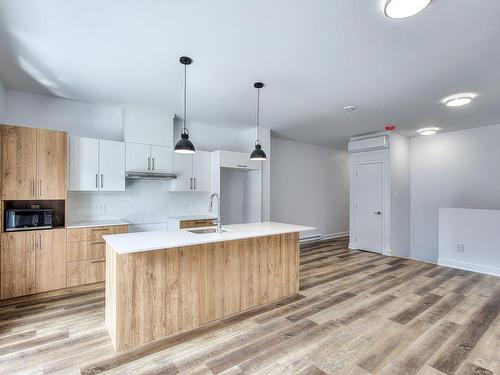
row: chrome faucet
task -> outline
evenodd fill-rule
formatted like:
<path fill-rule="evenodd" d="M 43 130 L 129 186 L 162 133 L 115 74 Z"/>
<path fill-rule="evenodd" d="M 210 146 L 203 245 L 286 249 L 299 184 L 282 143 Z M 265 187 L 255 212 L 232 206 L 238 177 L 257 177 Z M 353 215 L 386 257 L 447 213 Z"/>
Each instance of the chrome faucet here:
<path fill-rule="evenodd" d="M 217 225 L 217 233 L 221 233 L 222 231 L 221 211 L 221 198 L 219 194 L 217 193 L 212 193 L 209 199 L 209 213 L 212 213 L 213 209 L 213 202 L 214 198 L 217 198 L 218 202 L 218 206 Z"/>

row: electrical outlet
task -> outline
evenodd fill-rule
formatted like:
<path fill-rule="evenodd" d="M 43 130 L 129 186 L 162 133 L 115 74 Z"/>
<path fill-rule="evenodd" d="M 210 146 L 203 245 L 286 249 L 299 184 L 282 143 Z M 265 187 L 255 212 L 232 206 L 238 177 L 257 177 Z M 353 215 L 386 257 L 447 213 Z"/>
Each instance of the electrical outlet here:
<path fill-rule="evenodd" d="M 464 244 L 457 244 L 457 252 L 460 253 L 464 253 L 465 251 Z"/>
<path fill-rule="evenodd" d="M 104 213 L 106 208 L 105 209 L 105 204 L 103 203 L 104 204 L 100 204 L 99 207 L 99 212 Z"/>

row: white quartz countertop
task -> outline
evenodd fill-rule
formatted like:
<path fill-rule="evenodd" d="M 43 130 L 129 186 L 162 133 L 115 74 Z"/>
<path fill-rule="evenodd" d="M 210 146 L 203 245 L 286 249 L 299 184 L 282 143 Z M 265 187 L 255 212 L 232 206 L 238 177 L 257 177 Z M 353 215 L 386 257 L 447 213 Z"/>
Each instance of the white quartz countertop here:
<path fill-rule="evenodd" d="M 69 229 L 91 227 L 110 226 L 127 225 L 130 223 L 126 221 L 119 219 L 114 219 L 112 220 L 103 220 L 89 221 L 71 222 L 67 223 L 66 228 Z"/>
<path fill-rule="evenodd" d="M 306 231 L 316 229 L 311 227 L 272 222 L 263 222 L 260 223 L 236 224 L 223 226 L 227 231 L 219 234 L 215 233 L 201 234 L 192 233 L 187 230 L 164 231 L 160 231 L 133 233 L 103 236 L 107 243 L 119 254 L 124 254 L 179 247 L 196 245 L 224 241 L 229 241 L 257 237 Z"/>

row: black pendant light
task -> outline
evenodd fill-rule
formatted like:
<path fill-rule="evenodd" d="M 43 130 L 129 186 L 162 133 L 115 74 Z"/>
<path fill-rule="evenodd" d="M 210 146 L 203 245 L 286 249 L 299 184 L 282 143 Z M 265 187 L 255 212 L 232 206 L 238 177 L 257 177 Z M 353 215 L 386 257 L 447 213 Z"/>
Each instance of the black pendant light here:
<path fill-rule="evenodd" d="M 267 160 L 267 157 L 261 146 L 261 141 L 259 140 L 260 134 L 260 89 L 265 85 L 261 82 L 257 82 L 253 84 L 257 91 L 257 114 L 256 118 L 257 128 L 257 139 L 255 142 L 255 148 L 252 152 L 250 156 L 250 160 L 255 160 L 260 161 Z"/>
<path fill-rule="evenodd" d="M 178 153 L 189 154 L 195 153 L 195 148 L 193 144 L 189 139 L 189 133 L 187 127 L 186 129 L 187 113 L 187 65 L 190 65 L 192 62 L 192 58 L 184 56 L 179 58 L 180 63 L 184 65 L 184 108 L 183 127 L 181 133 L 181 139 L 177 143 L 174 148 L 174 152 Z"/>

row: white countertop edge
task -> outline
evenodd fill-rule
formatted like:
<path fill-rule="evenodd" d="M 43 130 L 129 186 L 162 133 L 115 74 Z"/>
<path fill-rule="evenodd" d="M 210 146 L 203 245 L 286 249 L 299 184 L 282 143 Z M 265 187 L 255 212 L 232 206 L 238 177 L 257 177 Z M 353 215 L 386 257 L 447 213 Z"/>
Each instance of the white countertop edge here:
<path fill-rule="evenodd" d="M 261 237 L 314 230 L 315 228 L 311 227 L 280 223 L 268 222 L 261 223 L 239 224 L 222 226 L 229 232 L 204 234 L 197 234 L 191 233 L 186 230 L 144 232 L 103 236 L 106 242 L 119 254 L 125 254 L 166 249 L 173 248 L 236 240 Z"/>
<path fill-rule="evenodd" d="M 128 222 L 124 220 L 98 220 L 96 221 L 91 221 L 73 222 L 66 225 L 66 229 L 73 229 L 82 228 L 93 227 L 110 226 L 129 225 L 129 222 Z"/>

